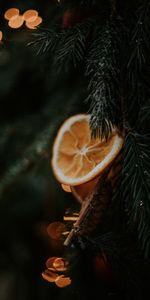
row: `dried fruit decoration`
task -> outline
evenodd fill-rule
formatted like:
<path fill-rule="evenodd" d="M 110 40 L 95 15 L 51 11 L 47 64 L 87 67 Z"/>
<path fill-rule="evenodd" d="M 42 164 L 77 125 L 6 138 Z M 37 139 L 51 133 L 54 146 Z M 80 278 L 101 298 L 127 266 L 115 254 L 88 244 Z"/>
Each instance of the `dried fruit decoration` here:
<path fill-rule="evenodd" d="M 88 231 L 86 230 L 86 226 L 89 232 L 94 228 L 106 207 L 110 196 L 106 173 L 108 173 L 110 167 L 122 148 L 124 140 L 123 137 L 117 128 L 112 128 L 112 133 L 107 140 L 99 138 L 91 138 L 90 121 L 90 115 L 79 114 L 69 118 L 63 123 L 58 132 L 54 142 L 52 158 L 52 169 L 58 181 L 60 182 L 63 189 L 68 192 L 72 192 L 75 197 L 81 204 L 81 208 L 78 219 L 74 224 L 72 229 L 64 244 L 68 245 L 71 241 L 74 234 L 83 234 Z M 92 219 L 90 215 L 94 213 L 96 217 Z M 96 197 L 98 192 L 100 197 Z"/>

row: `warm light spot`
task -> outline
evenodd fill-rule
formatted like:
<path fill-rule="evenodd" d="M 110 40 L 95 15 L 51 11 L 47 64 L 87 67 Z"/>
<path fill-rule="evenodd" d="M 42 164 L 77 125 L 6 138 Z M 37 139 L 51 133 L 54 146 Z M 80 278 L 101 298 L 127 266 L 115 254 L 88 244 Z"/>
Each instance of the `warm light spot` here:
<path fill-rule="evenodd" d="M 36 29 L 37 26 L 42 23 L 42 18 L 38 16 L 35 21 L 31 22 L 26 21 L 26 23 L 25 23 L 28 28 L 31 29 Z"/>
<path fill-rule="evenodd" d="M 66 265 L 68 264 L 67 261 L 66 262 L 63 258 L 59 257 L 55 259 L 53 263 L 53 267 L 58 271 L 62 271 L 60 272 L 65 271 L 67 270 Z"/>
<path fill-rule="evenodd" d="M 62 234 L 65 230 L 66 232 L 66 227 L 64 223 L 60 222 L 52 222 L 54 223 L 50 223 L 47 228 L 47 232 L 51 239 L 56 240 L 58 240 L 62 238 Z"/>
<path fill-rule="evenodd" d="M 27 10 L 23 15 L 25 21 L 29 22 L 33 22 L 37 19 L 38 15 L 38 12 L 35 10 L 29 9 L 31 10 Z"/>
<path fill-rule="evenodd" d="M 49 283 L 55 282 L 56 278 L 57 280 L 58 274 L 53 272 L 49 270 L 44 270 L 46 271 L 42 272 L 42 275 L 43 279 L 44 279 L 49 282 L 51 282 Z"/>
<path fill-rule="evenodd" d="M 77 221 L 78 219 L 78 217 L 72 216 L 64 216 L 63 219 L 65 221 Z"/>
<path fill-rule="evenodd" d="M 47 259 L 46 263 L 45 263 L 47 268 L 50 269 L 56 270 L 55 269 L 53 265 L 54 261 L 59 257 L 51 257 Z"/>
<path fill-rule="evenodd" d="M 71 189 L 69 185 L 67 185 L 61 184 L 62 189 L 67 192 L 71 192 Z"/>
<path fill-rule="evenodd" d="M 11 8 L 9 9 L 5 12 L 4 17 L 6 20 L 10 20 L 12 17 L 20 15 L 19 14 L 19 9 L 15 8 Z"/>
<path fill-rule="evenodd" d="M 57 277 L 55 281 L 55 283 L 59 288 L 63 288 L 71 284 L 71 280 L 70 277 L 66 277 L 63 275 L 61 275 Z"/>
<path fill-rule="evenodd" d="M 0 41 L 2 41 L 3 35 L 2 31 L 0 31 Z"/>
<path fill-rule="evenodd" d="M 24 21 L 23 17 L 19 15 L 20 16 L 15 16 L 10 19 L 8 23 L 9 27 L 16 29 L 21 27 L 22 26 Z"/>
<path fill-rule="evenodd" d="M 65 231 L 61 234 L 64 236 L 68 235 L 70 231 Z"/>

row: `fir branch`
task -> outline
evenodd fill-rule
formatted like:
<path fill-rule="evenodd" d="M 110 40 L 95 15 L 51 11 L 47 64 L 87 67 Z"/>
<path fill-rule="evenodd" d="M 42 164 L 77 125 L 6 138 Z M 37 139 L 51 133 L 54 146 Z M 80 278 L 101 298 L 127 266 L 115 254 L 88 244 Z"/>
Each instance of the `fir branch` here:
<path fill-rule="evenodd" d="M 131 50 L 129 59 L 127 64 L 127 68 L 130 70 L 135 69 L 135 71 L 137 71 L 141 69 L 146 62 L 147 55 L 147 51 L 149 51 L 150 47 L 149 35 L 150 25 L 149 19 L 150 9 L 150 2 L 147 0 L 143 1 L 142 2 L 136 13 L 137 17 L 136 24 L 131 33 L 130 40 L 130 48 Z"/>
<path fill-rule="evenodd" d="M 132 30 L 129 31 L 128 41 L 129 43 L 129 50 L 126 69 L 127 73 L 127 77 L 126 79 L 127 83 L 126 90 L 128 91 L 126 97 L 126 106 L 128 119 L 131 126 L 135 128 L 136 121 L 139 115 L 140 109 L 142 104 L 147 101 L 147 95 L 150 95 L 149 86 L 149 62 L 148 57 L 150 50 L 150 42 L 149 38 L 150 26 L 150 21 L 149 17 L 150 13 L 150 2 L 146 0 L 141 3 L 136 12 L 136 16 L 135 25 Z"/>
<path fill-rule="evenodd" d="M 66 28 L 59 31 L 57 27 L 49 29 L 39 28 L 39 30 L 35 35 L 35 40 L 29 43 L 28 42 L 28 46 L 34 46 L 38 47 L 37 54 L 43 54 L 48 52 L 53 54 L 53 59 L 54 65 L 58 71 L 65 68 L 67 70 L 71 63 L 76 68 L 77 64 L 83 60 L 85 54 L 87 37 L 92 29 L 93 23 L 93 18 L 89 18 L 82 23 L 78 24 L 75 26 Z"/>
<path fill-rule="evenodd" d="M 38 29 L 37 27 L 37 32 L 33 34 L 34 40 L 28 43 L 28 46 L 33 46 L 37 48 L 37 55 L 42 54 L 43 54 L 49 51 L 52 52 L 55 50 L 59 41 L 61 33 L 58 32 L 56 28 L 57 27 L 49 29 L 40 27 Z"/>
<path fill-rule="evenodd" d="M 142 126 L 144 122 L 147 122 L 148 125 L 150 118 L 150 98 L 145 105 L 141 107 L 139 117 L 139 122 Z"/>
<path fill-rule="evenodd" d="M 130 132 L 127 136 L 124 148 L 124 159 L 123 168 L 122 175 L 123 173 L 122 186 L 122 192 L 125 203 L 127 210 L 129 221 L 129 226 L 131 227 L 136 226 L 138 233 L 138 237 L 141 244 L 141 249 L 143 250 L 146 257 L 150 254 L 150 191 L 149 180 L 150 160 L 149 141 L 149 137 L 140 135 L 139 134 Z"/>
<path fill-rule="evenodd" d="M 87 19 L 84 23 L 81 23 L 75 26 L 64 29 L 61 33 L 61 37 L 55 54 L 54 61 L 55 66 L 60 70 L 61 69 L 65 70 L 64 69 L 68 70 L 68 67 L 73 64 L 75 68 L 78 64 L 80 62 L 84 59 L 86 49 L 87 37 L 89 34 L 91 30 L 93 25 L 93 21 L 91 17 L 91 19 Z"/>
<path fill-rule="evenodd" d="M 119 77 L 120 73 L 119 60 L 119 54 L 118 52 L 119 48 L 120 36 L 118 32 L 117 28 L 113 22 L 109 22 L 101 29 L 99 26 L 97 29 L 95 38 L 92 44 L 90 52 L 88 56 L 87 63 L 86 75 L 90 76 L 90 80 L 88 88 L 89 94 L 87 101 L 90 101 L 91 124 L 92 134 L 95 136 L 99 136 L 107 138 L 111 132 L 113 126 L 118 126 L 121 120 L 121 105 L 119 97 L 120 92 L 119 89 Z"/>

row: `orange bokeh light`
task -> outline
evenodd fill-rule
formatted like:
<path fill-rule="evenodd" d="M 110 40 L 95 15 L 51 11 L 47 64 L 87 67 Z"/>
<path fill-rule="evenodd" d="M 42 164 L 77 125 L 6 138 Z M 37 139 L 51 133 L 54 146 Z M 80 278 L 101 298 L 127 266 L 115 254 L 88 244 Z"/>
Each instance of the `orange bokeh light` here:
<path fill-rule="evenodd" d="M 25 21 L 29 22 L 33 22 L 37 19 L 38 15 L 38 11 L 30 9 L 31 10 L 26 10 L 28 11 L 24 12 L 23 16 Z"/>
<path fill-rule="evenodd" d="M 3 35 L 2 31 L 0 31 L 0 43 L 2 41 Z"/>
<path fill-rule="evenodd" d="M 30 29 L 36 29 L 37 26 L 42 23 L 42 19 L 39 15 L 35 20 L 35 21 L 32 22 L 26 21 L 25 25 L 26 23 L 26 27 L 28 27 Z"/>
<path fill-rule="evenodd" d="M 12 17 L 20 15 L 19 14 L 19 9 L 15 8 L 11 8 L 9 9 L 5 12 L 4 17 L 6 20 L 10 20 Z"/>
<path fill-rule="evenodd" d="M 24 20 L 23 16 L 19 15 L 17 16 L 15 16 L 10 19 L 8 23 L 9 27 L 16 29 L 20 28 L 23 24 Z"/>

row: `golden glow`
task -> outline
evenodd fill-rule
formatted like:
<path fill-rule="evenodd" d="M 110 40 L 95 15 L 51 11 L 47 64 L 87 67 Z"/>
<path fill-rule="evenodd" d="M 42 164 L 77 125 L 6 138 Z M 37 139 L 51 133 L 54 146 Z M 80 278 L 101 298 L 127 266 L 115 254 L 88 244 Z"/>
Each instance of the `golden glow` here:
<path fill-rule="evenodd" d="M 12 17 L 20 15 L 19 14 L 19 9 L 15 8 L 11 8 L 9 9 L 5 12 L 4 17 L 6 20 L 10 20 Z"/>
<path fill-rule="evenodd" d="M 29 22 L 33 22 L 37 19 L 38 15 L 38 11 L 30 9 L 31 10 L 26 10 L 28 11 L 24 12 L 23 16 L 25 21 Z"/>
<path fill-rule="evenodd" d="M 24 21 L 23 16 L 19 15 L 17 16 L 15 16 L 10 19 L 8 23 L 9 27 L 16 29 L 20 28 L 23 24 Z"/>
<path fill-rule="evenodd" d="M 77 217 L 73 216 L 75 217 L 71 216 L 70 217 L 68 216 L 69 217 L 65 216 L 63 218 L 64 221 L 77 221 L 78 219 L 78 217 Z"/>
<path fill-rule="evenodd" d="M 15 29 L 19 28 L 23 25 L 24 21 L 27 28 L 32 29 L 36 29 L 36 27 L 42 23 L 42 18 L 38 15 L 38 11 L 34 9 L 30 9 L 26 11 L 22 14 L 21 15 L 18 8 L 10 8 L 5 12 L 4 17 L 7 21 L 8 19 L 8 26 Z"/>
<path fill-rule="evenodd" d="M 47 232 L 50 238 L 54 240 L 60 240 L 62 236 L 62 232 L 66 231 L 66 227 L 64 223 L 57 221 L 59 222 L 54 222 L 49 224 L 47 228 Z"/>
<path fill-rule="evenodd" d="M 71 189 L 69 185 L 67 185 L 61 184 L 62 189 L 66 192 L 71 192 Z"/>
<path fill-rule="evenodd" d="M 30 29 L 36 29 L 37 26 L 42 23 L 42 19 L 39 15 L 35 20 L 35 21 L 32 22 L 26 21 L 25 25 L 26 23 L 26 27 L 28 27 Z"/>
<path fill-rule="evenodd" d="M 0 31 L 0 43 L 2 41 L 3 35 L 2 31 Z"/>

